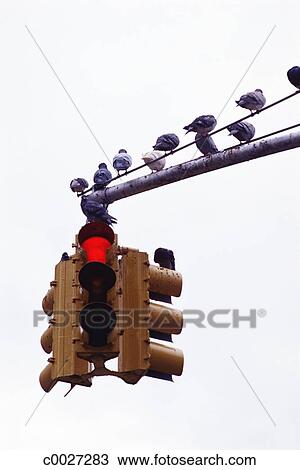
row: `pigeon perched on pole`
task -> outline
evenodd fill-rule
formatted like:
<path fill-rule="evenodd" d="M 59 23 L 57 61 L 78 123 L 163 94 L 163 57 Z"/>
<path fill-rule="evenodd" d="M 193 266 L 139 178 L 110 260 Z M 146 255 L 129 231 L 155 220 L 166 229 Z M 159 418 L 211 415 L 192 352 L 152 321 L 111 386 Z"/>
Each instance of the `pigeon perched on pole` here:
<path fill-rule="evenodd" d="M 101 203 L 99 203 L 94 193 L 93 193 L 86 196 L 82 196 L 81 203 L 81 207 L 82 211 L 87 218 L 87 222 L 100 221 L 104 222 L 109 225 L 117 222 L 117 219 L 110 215 L 107 210 L 107 206 Z"/>
<path fill-rule="evenodd" d="M 100 189 L 105 187 L 112 178 L 112 176 L 111 172 L 107 169 L 107 165 L 104 163 L 100 163 L 98 167 L 98 169 L 94 175 L 94 183 L 95 183 L 97 187 L 96 189 Z"/>
<path fill-rule="evenodd" d="M 158 151 L 151 151 L 143 155 L 142 159 L 152 171 L 152 173 L 155 171 L 159 171 L 163 169 L 164 168 L 166 163 L 166 158 L 162 155 L 164 155 L 162 152 Z M 155 160 L 160 157 L 164 158 L 160 158 L 160 160 L 156 161 Z"/>
<path fill-rule="evenodd" d="M 229 131 L 229 135 L 231 135 L 238 139 L 241 142 L 247 142 L 251 140 L 254 137 L 255 133 L 255 128 L 252 124 L 245 121 L 237 123 L 235 123 L 227 127 L 228 131 Z"/>
<path fill-rule="evenodd" d="M 72 191 L 77 193 L 82 192 L 86 189 L 88 188 L 88 181 L 83 178 L 76 178 L 72 180 L 70 184 L 70 187 Z"/>
<path fill-rule="evenodd" d="M 239 100 L 236 101 L 237 105 L 243 108 L 250 110 L 251 112 L 260 110 L 264 107 L 266 103 L 266 99 L 261 89 L 256 89 L 255 91 L 251 92 L 249 92 L 241 96 Z"/>
<path fill-rule="evenodd" d="M 299 89 L 300 89 L 300 68 L 299 66 L 295 66 L 290 69 L 289 69 L 287 73 L 288 79 L 292 85 Z"/>
<path fill-rule="evenodd" d="M 203 115 L 198 117 L 192 122 L 183 128 L 183 129 L 187 131 L 186 134 L 190 132 L 194 132 L 199 133 L 202 135 L 206 135 L 210 132 L 216 127 L 217 123 L 217 122 L 216 118 L 212 115 Z"/>
<path fill-rule="evenodd" d="M 198 133 L 197 133 L 195 138 L 196 140 L 196 145 L 197 147 L 204 156 L 211 154 L 217 153 L 218 149 L 212 137 L 210 136 L 204 136 Z"/>
<path fill-rule="evenodd" d="M 132 158 L 127 152 L 125 149 L 120 149 L 117 155 L 114 156 L 113 161 L 113 166 L 116 171 L 117 169 L 118 175 L 120 175 L 120 171 L 125 171 L 125 174 L 130 167 L 131 167 L 132 163 Z"/>
<path fill-rule="evenodd" d="M 178 146 L 180 142 L 179 139 L 177 135 L 172 133 L 168 133 L 170 134 L 164 134 L 157 138 L 156 144 L 153 147 L 154 150 L 165 151 L 165 152 L 172 151 Z"/>

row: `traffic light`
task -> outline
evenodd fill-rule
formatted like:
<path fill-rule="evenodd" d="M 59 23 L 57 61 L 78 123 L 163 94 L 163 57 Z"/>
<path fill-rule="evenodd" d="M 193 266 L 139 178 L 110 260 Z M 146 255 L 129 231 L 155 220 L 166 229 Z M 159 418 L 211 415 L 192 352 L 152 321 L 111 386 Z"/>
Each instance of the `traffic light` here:
<path fill-rule="evenodd" d="M 94 369 L 87 375 L 90 377 L 106 375 L 115 375 L 114 371 L 111 371 L 105 367 L 105 362 L 118 356 L 119 352 L 119 331 L 117 325 L 116 309 L 118 305 L 117 285 L 116 285 L 118 269 L 117 237 L 109 226 L 102 222 L 91 222 L 82 227 L 78 235 L 78 241 L 85 257 L 85 262 L 79 272 L 78 280 L 82 288 L 87 294 L 87 302 L 80 311 L 79 322 L 83 332 L 80 342 L 77 346 L 77 356 L 93 364 Z"/>
<path fill-rule="evenodd" d="M 175 260 L 173 252 L 170 250 L 162 248 L 155 249 L 154 258 L 154 262 L 158 263 L 161 268 L 166 268 L 175 271 Z M 172 304 L 171 295 L 167 295 L 159 292 L 151 291 L 150 290 L 149 295 L 150 299 L 164 302 Z M 166 341 L 172 342 L 172 335 L 166 331 L 162 332 L 150 330 L 150 337 Z M 174 279 L 178 279 L 178 287 L 177 291 L 178 297 L 181 293 L 182 281 L 176 274 Z M 181 312 L 177 315 L 173 315 L 180 325 L 180 316 Z M 156 283 L 159 290 L 159 283 Z"/>
<path fill-rule="evenodd" d="M 80 231 L 78 235 L 79 244 L 86 253 L 87 261 L 81 269 L 79 273 L 79 281 L 81 286 L 88 291 L 88 304 L 84 306 L 80 313 L 80 324 L 84 331 L 88 332 L 88 339 L 87 344 L 91 346 L 103 346 L 107 344 L 108 339 L 108 335 L 116 325 L 116 316 L 112 306 L 107 303 L 107 291 L 113 287 L 116 281 L 116 275 L 114 270 L 106 264 L 107 250 L 114 242 L 114 233 L 110 227 L 104 223 L 98 222 L 93 222 L 84 226 Z"/>
<path fill-rule="evenodd" d="M 72 387 L 76 385 L 91 386 L 93 377 L 107 375 L 116 376 L 128 383 L 135 384 L 145 375 L 171 381 L 173 375 L 181 375 L 183 367 L 183 354 L 179 349 L 160 343 L 151 341 L 150 337 L 171 342 L 171 335 L 180 333 L 182 329 L 182 312 L 168 305 L 159 303 L 155 301 L 171 302 L 171 297 L 181 295 L 182 277 L 176 270 L 174 262 L 164 267 L 161 255 L 165 256 L 169 249 L 155 254 L 155 259 L 161 266 L 150 265 L 147 253 L 118 246 L 117 237 L 109 226 L 102 222 L 90 222 L 80 229 L 74 245 L 76 252 L 69 259 L 60 261 L 55 267 L 55 279 L 50 285 L 51 287 L 43 300 L 43 309 L 50 317 L 49 327 L 42 336 L 41 343 L 45 352 L 53 355 L 48 359 L 49 364 L 40 375 L 41 386 L 47 393 L 58 381 L 69 382 Z M 118 371 L 113 371 L 106 367 L 106 361 L 118 357 Z"/>
<path fill-rule="evenodd" d="M 116 316 L 113 307 L 118 299 L 115 286 L 118 258 L 117 258 L 114 232 L 105 223 L 94 222 L 86 225 L 80 230 L 75 244 L 76 252 L 69 260 L 58 263 L 55 269 L 55 280 L 51 282 L 51 287 L 43 300 L 43 309 L 50 317 L 49 326 L 42 336 L 41 344 L 45 352 L 52 355 L 48 360 L 49 364 L 40 375 L 40 384 L 47 393 L 59 381 L 67 382 L 73 385 L 91 386 L 91 378 L 96 375 L 114 375 L 112 371 L 107 370 L 104 365 L 107 360 L 117 357 L 119 353 L 118 335 L 116 327 Z"/>
<path fill-rule="evenodd" d="M 150 301 L 150 291 L 167 296 L 179 296 L 182 288 L 182 278 L 178 272 L 165 268 L 150 265 L 147 253 L 136 250 L 127 249 L 123 253 L 120 263 L 121 294 L 121 317 L 123 315 L 124 327 L 120 337 L 119 372 L 127 374 L 127 380 L 134 384 L 144 375 L 166 380 L 172 380 L 172 375 L 181 375 L 183 368 L 183 354 L 181 350 L 159 343 L 150 341 L 150 333 L 165 334 L 178 334 L 182 331 L 183 316 L 179 310 Z"/>
<path fill-rule="evenodd" d="M 41 346 L 48 355 L 52 352 L 52 356 L 48 360 L 49 363 L 40 375 L 40 383 L 44 391 L 49 392 L 58 381 L 60 381 L 87 386 L 91 386 L 91 379 L 84 378 L 84 374 L 88 373 L 90 369 L 89 364 L 77 356 L 76 350 L 76 346 L 80 339 L 80 331 L 78 319 L 78 311 L 83 307 L 84 301 L 84 294 L 81 290 L 78 280 L 78 272 L 82 264 L 80 256 L 77 253 L 67 261 L 60 261 L 55 268 L 55 279 L 51 284 L 51 288 L 43 300 L 43 310 L 49 315 L 51 315 L 50 324 L 48 328 L 41 337 Z"/>

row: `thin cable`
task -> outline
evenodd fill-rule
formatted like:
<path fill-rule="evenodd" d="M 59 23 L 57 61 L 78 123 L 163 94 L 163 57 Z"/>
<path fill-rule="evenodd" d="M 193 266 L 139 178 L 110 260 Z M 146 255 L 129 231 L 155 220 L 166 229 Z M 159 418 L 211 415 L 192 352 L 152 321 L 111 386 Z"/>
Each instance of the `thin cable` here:
<path fill-rule="evenodd" d="M 223 113 L 231 99 L 234 95 L 236 91 L 248 73 L 254 63 L 260 54 L 274 31 L 276 27 L 276 23 L 272 28 L 271 30 L 258 50 L 248 66 L 246 70 L 234 88 L 232 92 L 222 108 L 217 117 L 218 121 L 220 117 Z M 193 158 L 195 158 L 197 151 L 193 154 Z"/>
<path fill-rule="evenodd" d="M 272 132 L 255 138 L 248 141 L 231 146 L 218 151 L 213 154 L 201 155 L 196 158 L 202 158 L 217 154 L 223 152 L 238 148 L 240 148 L 248 144 L 251 144 L 257 141 L 259 141 L 266 138 L 295 128 L 300 127 L 300 123 L 284 128 Z M 188 161 L 191 161 L 195 158 L 192 159 Z"/>
<path fill-rule="evenodd" d="M 24 26 L 31 37 L 37 47 L 50 68 L 61 86 L 71 102 L 85 125 L 94 139 L 96 143 L 107 159 L 111 166 L 113 166 L 111 161 L 98 139 L 85 118 L 78 107 L 71 95 L 65 86 L 61 79 L 52 65 L 49 60 L 45 53 L 37 41 L 35 37 L 27 25 Z"/>
<path fill-rule="evenodd" d="M 270 105 L 266 106 L 260 110 L 258 110 L 243 117 L 214 131 L 207 135 L 210 136 L 214 135 L 226 129 L 230 126 L 241 122 L 249 118 L 257 115 L 295 96 L 300 93 L 300 90 L 298 90 L 293 93 L 270 104 Z M 151 163 L 158 161 L 193 145 L 203 138 L 201 137 L 172 151 L 168 152 L 154 160 Z M 109 184 L 114 181 L 118 180 L 122 176 L 126 176 L 147 166 L 147 164 L 142 164 L 128 171 L 120 176 L 117 176 L 111 179 L 108 183 Z M 91 187 L 77 196 L 79 197 L 91 191 L 94 188 Z M 259 138 L 254 140 L 261 139 Z"/>
<path fill-rule="evenodd" d="M 222 152 L 228 151 L 233 149 L 240 148 L 248 144 L 253 143 L 274 135 L 285 132 L 286 131 L 291 130 L 295 128 L 300 127 L 300 123 L 284 128 L 272 132 L 255 138 L 245 142 L 240 142 L 240 143 L 233 146 L 228 147 L 218 151 L 213 154 L 201 155 L 196 158 L 202 158 Z"/>
<path fill-rule="evenodd" d="M 217 152 L 216 153 L 216 154 L 222 152 L 228 151 L 236 148 L 240 148 L 251 143 L 253 143 L 257 141 L 261 141 L 261 140 L 271 136 L 291 130 L 295 128 L 300 127 L 300 123 L 294 125 L 271 132 L 272 133 L 265 134 L 249 141 L 237 144 L 233 146 L 228 147 Z M 203 158 L 208 156 L 210 155 L 200 155 L 200 156 L 196 158 Z M 104 192 L 105 191 L 110 188 L 104 188 Z M 83 193 L 82 192 L 81 194 L 76 196 L 80 197 Z M 84 192 L 90 191 L 92 188 L 91 189 L 90 189 Z"/>
<path fill-rule="evenodd" d="M 256 138 L 249 141 L 238 144 L 234 146 L 229 147 L 222 150 L 220 151 L 222 152 L 237 148 L 243 146 L 266 138 L 295 128 L 300 127 L 300 123 L 275 131 L 272 132 Z"/>
<path fill-rule="evenodd" d="M 232 356 L 230 356 L 237 369 L 238 369 L 240 373 L 250 388 L 252 392 L 256 398 L 274 426 L 275 428 L 277 424 L 276 423 L 272 416 L 266 407 L 258 394 L 250 382 L 248 378 L 237 362 L 235 358 Z"/>
<path fill-rule="evenodd" d="M 260 47 L 252 59 L 246 70 L 242 76 L 239 80 L 234 89 L 219 113 L 218 117 L 220 117 L 223 112 L 226 108 L 231 99 L 244 79 L 248 73 L 254 63 L 262 51 L 275 29 L 276 29 L 277 25 L 275 24 L 270 31 Z"/>

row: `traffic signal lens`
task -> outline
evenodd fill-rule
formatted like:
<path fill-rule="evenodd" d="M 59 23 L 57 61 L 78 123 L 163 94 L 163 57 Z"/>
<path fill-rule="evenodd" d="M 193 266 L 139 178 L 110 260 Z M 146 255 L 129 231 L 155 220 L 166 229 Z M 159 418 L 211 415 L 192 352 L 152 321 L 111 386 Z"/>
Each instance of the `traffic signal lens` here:
<path fill-rule="evenodd" d="M 92 261 L 85 264 L 80 271 L 79 276 L 79 281 L 82 287 L 90 292 L 94 292 L 102 289 L 103 291 L 112 288 L 116 281 L 116 275 L 112 268 L 107 265 L 96 261 Z"/>
<path fill-rule="evenodd" d="M 104 238 L 103 238 L 96 236 L 92 236 L 94 237 L 89 238 L 82 243 L 81 247 L 85 250 L 87 258 L 87 261 L 98 261 L 104 263 L 106 263 L 106 254 L 107 250 L 111 245 L 110 241 L 109 241 Z"/>
<path fill-rule="evenodd" d="M 103 346 L 107 344 L 107 338 L 108 334 L 112 331 L 116 324 L 116 315 L 111 306 L 103 302 L 94 302 L 89 304 L 88 304 L 81 310 L 80 315 L 80 324 L 84 331 L 88 332 L 89 338 L 89 345 L 94 346 Z"/>

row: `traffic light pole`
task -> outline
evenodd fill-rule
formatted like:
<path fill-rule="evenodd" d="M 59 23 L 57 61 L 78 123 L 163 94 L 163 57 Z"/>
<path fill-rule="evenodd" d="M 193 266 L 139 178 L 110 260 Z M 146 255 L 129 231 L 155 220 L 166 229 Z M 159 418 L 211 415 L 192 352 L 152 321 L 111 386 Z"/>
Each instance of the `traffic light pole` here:
<path fill-rule="evenodd" d="M 200 157 L 166 169 L 144 176 L 101 190 L 95 192 L 94 195 L 100 203 L 110 204 L 118 200 L 132 196 L 136 194 L 151 190 L 155 188 L 182 180 L 198 175 L 240 163 L 300 147 L 300 132 L 293 132 L 285 135 L 264 140 L 223 151 L 204 157 Z"/>

